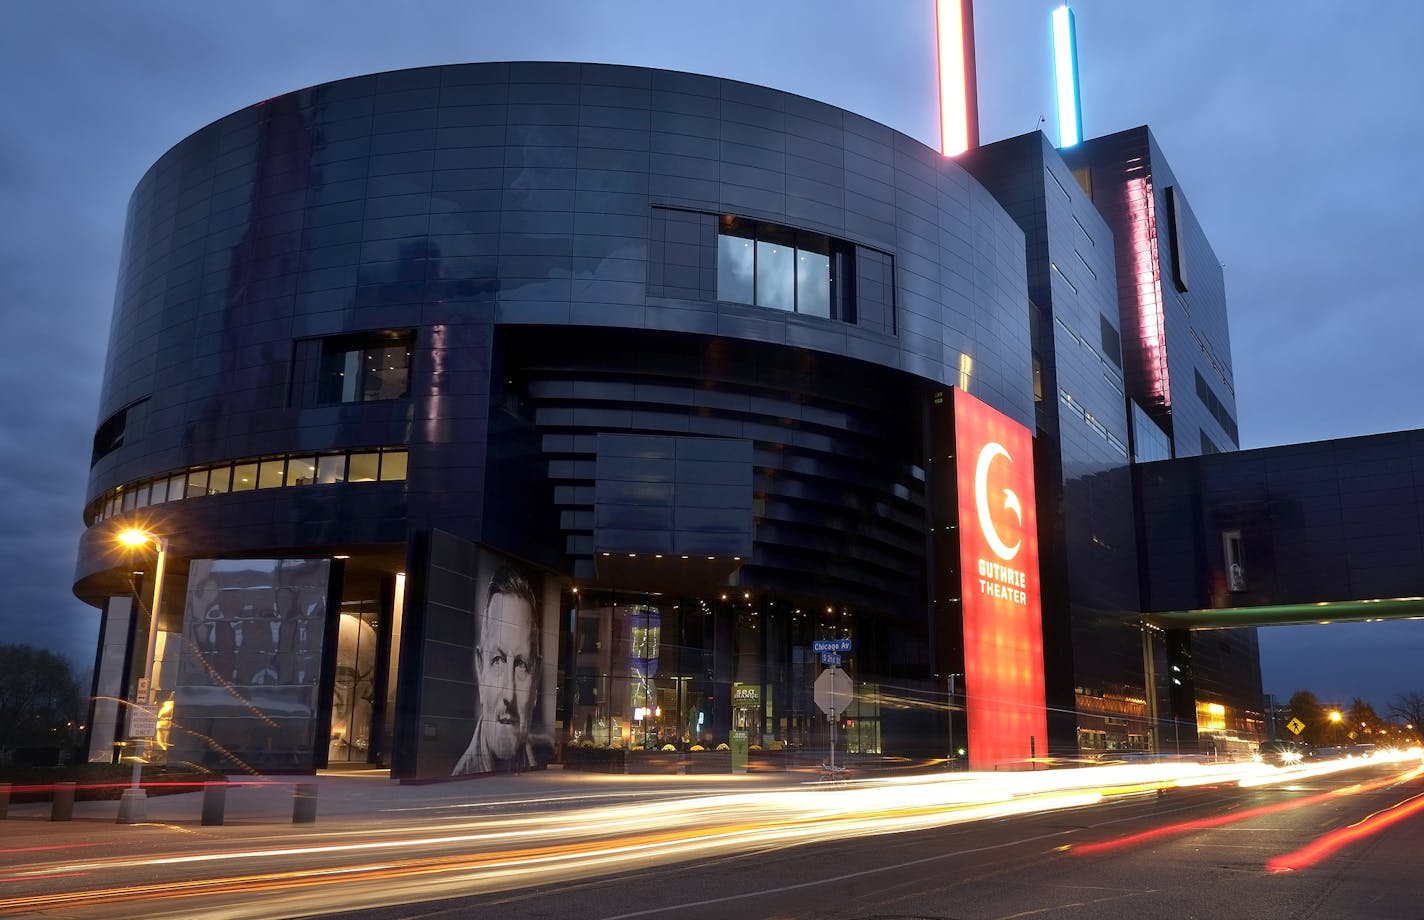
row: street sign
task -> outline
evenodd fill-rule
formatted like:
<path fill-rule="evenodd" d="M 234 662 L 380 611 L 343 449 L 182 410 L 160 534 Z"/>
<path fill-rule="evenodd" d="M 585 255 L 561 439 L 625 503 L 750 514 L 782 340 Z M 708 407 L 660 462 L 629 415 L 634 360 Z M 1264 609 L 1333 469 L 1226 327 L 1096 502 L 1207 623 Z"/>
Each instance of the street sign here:
<path fill-rule="evenodd" d="M 841 654 L 834 652 L 823 652 L 820 655 L 821 664 L 829 666 L 840 666 L 842 663 Z"/>
<path fill-rule="evenodd" d="M 157 732 L 157 714 L 154 709 L 135 706 L 130 709 L 129 737 L 135 739 L 153 739 Z"/>
<path fill-rule="evenodd" d="M 854 697 L 853 684 L 846 672 L 837 667 L 829 667 L 816 678 L 813 687 L 813 699 L 817 706 L 829 716 L 834 717 L 847 707 Z"/>
<path fill-rule="evenodd" d="M 848 653 L 853 651 L 852 639 L 835 639 L 833 640 L 813 640 L 813 652 L 820 653 L 830 652 L 841 653 Z"/>
<path fill-rule="evenodd" d="M 1300 735 L 1306 725 L 1297 718 L 1292 718 L 1287 724 L 1287 728 L 1296 735 Z"/>
<path fill-rule="evenodd" d="M 141 705 L 145 705 L 149 703 L 149 679 L 145 677 L 140 677 L 137 682 L 136 701 Z"/>

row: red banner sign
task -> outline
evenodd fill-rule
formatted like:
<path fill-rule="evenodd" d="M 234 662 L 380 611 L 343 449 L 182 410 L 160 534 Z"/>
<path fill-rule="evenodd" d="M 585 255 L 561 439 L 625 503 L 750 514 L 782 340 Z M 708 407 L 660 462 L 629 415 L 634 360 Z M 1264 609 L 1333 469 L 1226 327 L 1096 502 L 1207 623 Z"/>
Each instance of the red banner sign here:
<path fill-rule="evenodd" d="M 971 769 L 1025 768 L 1032 753 L 1046 751 L 1046 722 L 1036 514 L 1031 433 L 1025 427 L 956 388 L 954 398 L 968 749 Z"/>

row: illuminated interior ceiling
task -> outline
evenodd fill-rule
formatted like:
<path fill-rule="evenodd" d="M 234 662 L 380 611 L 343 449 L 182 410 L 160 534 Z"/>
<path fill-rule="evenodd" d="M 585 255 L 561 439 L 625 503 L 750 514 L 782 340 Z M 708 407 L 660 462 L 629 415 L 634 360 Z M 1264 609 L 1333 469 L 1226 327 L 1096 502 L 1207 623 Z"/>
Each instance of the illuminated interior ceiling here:
<path fill-rule="evenodd" d="M 1305 604 L 1277 605 L 1155 612 L 1144 616 L 1143 621 L 1150 625 L 1166 629 L 1205 629 L 1259 626 L 1302 625 L 1406 619 L 1424 619 L 1424 597 L 1373 599 Z"/>

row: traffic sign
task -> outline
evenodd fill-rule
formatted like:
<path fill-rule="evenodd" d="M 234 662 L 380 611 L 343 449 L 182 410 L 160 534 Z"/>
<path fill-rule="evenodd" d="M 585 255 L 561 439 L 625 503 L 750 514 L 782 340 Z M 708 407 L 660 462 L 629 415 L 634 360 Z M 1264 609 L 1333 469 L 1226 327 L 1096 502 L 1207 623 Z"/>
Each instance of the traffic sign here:
<path fill-rule="evenodd" d="M 847 673 L 838 667 L 828 667 L 816 679 L 813 686 L 813 699 L 817 706 L 829 716 L 836 716 L 847 707 L 854 697 L 853 684 Z"/>
<path fill-rule="evenodd" d="M 840 666 L 842 663 L 841 654 L 834 652 L 823 652 L 820 655 L 821 664 L 829 666 Z"/>
<path fill-rule="evenodd" d="M 832 640 L 813 640 L 813 651 L 817 653 L 833 652 L 838 653 L 847 653 L 853 651 L 852 639 L 834 639 Z"/>
<path fill-rule="evenodd" d="M 1296 735 L 1300 735 L 1306 725 L 1298 719 L 1293 717 L 1287 724 L 1287 728 Z"/>
<path fill-rule="evenodd" d="M 157 714 L 154 709 L 145 707 L 135 706 L 130 708 L 129 734 L 130 738 L 139 739 L 153 739 L 157 733 Z"/>

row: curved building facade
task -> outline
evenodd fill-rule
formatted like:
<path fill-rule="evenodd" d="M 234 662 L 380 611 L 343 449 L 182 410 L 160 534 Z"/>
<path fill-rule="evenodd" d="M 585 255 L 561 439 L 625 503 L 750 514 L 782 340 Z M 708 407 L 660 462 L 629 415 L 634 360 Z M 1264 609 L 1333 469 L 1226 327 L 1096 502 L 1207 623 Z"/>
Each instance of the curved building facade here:
<path fill-rule="evenodd" d="M 174 701 L 171 756 L 301 770 L 341 759 L 390 764 L 403 777 L 458 773 L 476 748 L 498 752 L 493 725 L 514 724 L 533 760 L 570 746 L 686 747 L 739 740 L 796 748 L 824 739 L 826 724 L 811 700 L 816 640 L 850 640 L 844 663 L 858 681 L 849 745 L 864 752 L 944 752 L 945 677 L 964 670 L 953 566 L 936 565 L 936 531 L 954 487 L 936 485 L 936 420 L 953 388 L 1031 431 L 1043 426 L 1024 229 L 968 171 L 912 138 L 833 106 L 737 81 L 632 67 L 544 62 L 442 66 L 353 78 L 276 97 L 216 121 L 173 147 L 142 179 L 130 202 L 74 591 L 105 610 L 98 688 L 125 698 L 141 673 L 153 560 L 114 539 L 132 526 L 165 537 L 155 698 Z M 504 568 L 520 571 L 531 630 L 489 661 L 494 588 Z M 116 712 L 96 712 L 94 750 L 124 731 Z"/>

